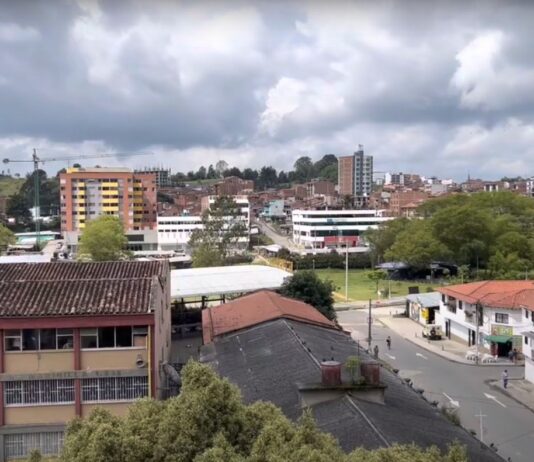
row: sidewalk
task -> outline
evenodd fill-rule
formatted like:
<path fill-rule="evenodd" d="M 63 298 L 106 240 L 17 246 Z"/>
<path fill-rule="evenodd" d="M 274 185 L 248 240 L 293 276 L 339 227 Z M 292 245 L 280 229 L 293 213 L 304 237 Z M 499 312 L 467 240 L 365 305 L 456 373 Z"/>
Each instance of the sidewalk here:
<path fill-rule="evenodd" d="M 462 343 L 447 339 L 437 340 L 432 341 L 422 337 L 422 326 L 411 319 L 405 317 L 379 316 L 376 319 L 409 341 L 450 361 L 468 365 L 476 365 L 474 361 L 465 358 L 466 352 L 474 349 Z M 494 363 L 485 363 L 479 362 L 479 366 L 501 366 L 516 367 L 523 366 L 523 362 L 519 362 L 515 365 L 505 358 Z"/>
<path fill-rule="evenodd" d="M 534 384 L 523 379 L 509 379 L 507 390 L 503 388 L 502 381 L 492 381 L 488 382 L 489 385 L 512 399 L 528 408 L 534 412 Z"/>

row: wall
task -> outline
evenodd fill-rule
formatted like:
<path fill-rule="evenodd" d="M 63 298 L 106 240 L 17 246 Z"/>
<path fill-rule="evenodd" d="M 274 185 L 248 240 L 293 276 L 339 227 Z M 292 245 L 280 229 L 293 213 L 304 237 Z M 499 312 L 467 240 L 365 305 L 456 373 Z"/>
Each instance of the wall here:
<path fill-rule="evenodd" d="M 4 411 L 5 413 L 5 425 L 27 425 L 49 423 L 66 423 L 75 417 L 75 408 L 74 404 L 68 404 L 64 405 L 35 406 L 11 407 L 6 407 Z"/>
<path fill-rule="evenodd" d="M 118 348 L 86 350 L 82 350 L 81 355 L 81 370 L 98 370 L 121 369 L 137 369 L 136 363 L 138 355 L 141 355 L 143 361 L 147 362 L 148 358 L 146 348 L 139 347 L 137 348 L 126 348 L 122 349 Z"/>
<path fill-rule="evenodd" d="M 87 417 L 94 409 L 99 408 L 105 409 L 111 413 L 116 416 L 122 416 L 126 415 L 129 407 L 133 403 L 129 402 L 124 403 L 122 402 L 120 403 L 102 403 L 86 404 L 82 404 L 82 417 Z"/>
<path fill-rule="evenodd" d="M 69 371 L 73 370 L 74 362 L 74 354 L 73 350 L 66 351 L 58 350 L 60 351 L 33 352 L 5 352 L 4 357 L 4 373 L 13 374 L 17 374 L 43 372 L 52 372 Z"/>
<path fill-rule="evenodd" d="M 166 386 L 166 378 L 161 367 L 162 363 L 170 361 L 171 355 L 171 309 L 170 286 L 170 272 L 166 277 L 159 280 L 153 292 L 154 314 L 155 318 L 154 335 L 154 354 L 153 352 L 154 363 L 152 367 L 154 371 L 156 398 L 162 398 L 163 392 L 162 388 Z"/>

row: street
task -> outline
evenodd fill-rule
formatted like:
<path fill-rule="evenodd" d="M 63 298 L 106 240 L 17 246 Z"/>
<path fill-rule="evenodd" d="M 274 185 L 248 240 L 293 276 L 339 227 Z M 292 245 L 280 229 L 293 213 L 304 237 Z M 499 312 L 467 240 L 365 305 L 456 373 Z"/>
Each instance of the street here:
<path fill-rule="evenodd" d="M 270 225 L 265 222 L 261 220 L 256 220 L 252 223 L 260 226 L 261 232 L 271 239 L 272 239 L 275 244 L 279 245 L 288 249 L 293 252 L 298 252 L 298 250 L 295 246 L 290 239 L 290 236 L 284 236 L 276 232 Z"/>
<path fill-rule="evenodd" d="M 458 408 L 462 426 L 477 433 L 476 437 L 480 439 L 482 422 L 482 436 L 485 443 L 494 445 L 501 456 L 514 462 L 529 462 L 533 461 L 534 443 L 534 413 L 486 383 L 492 380 L 498 380 L 506 366 L 487 366 L 479 367 L 455 363 L 419 347 L 405 339 L 374 319 L 372 326 L 372 348 L 376 344 L 379 348 L 379 357 L 393 367 L 399 370 L 399 375 L 404 378 L 408 377 L 413 380 L 414 388 L 423 388 L 425 397 Z M 368 311 L 364 310 L 338 311 L 338 320 L 344 328 L 351 331 L 353 338 L 367 348 Z M 523 368 L 509 367 L 508 371 L 511 379 L 523 377 Z M 388 335 L 392 338 L 392 349 L 388 351 L 385 340 Z M 509 386 L 513 386 L 512 379 Z"/>

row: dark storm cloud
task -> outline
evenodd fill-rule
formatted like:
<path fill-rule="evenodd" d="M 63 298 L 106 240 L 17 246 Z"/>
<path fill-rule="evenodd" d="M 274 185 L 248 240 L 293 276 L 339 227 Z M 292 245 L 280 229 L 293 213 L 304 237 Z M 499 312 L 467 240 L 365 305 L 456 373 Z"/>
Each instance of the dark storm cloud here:
<path fill-rule="evenodd" d="M 420 1 L 376 2 L 222 2 L 66 1 L 3 1 L 0 10 L 0 150 L 12 156 L 26 155 L 30 145 L 37 143 L 57 152 L 80 149 L 131 151 L 152 149 L 157 155 L 151 160 L 185 170 L 222 157 L 232 164 L 257 166 L 269 161 L 286 170 L 301 152 L 317 157 L 327 152 L 348 153 L 361 141 L 383 167 L 460 176 L 471 162 L 482 175 L 527 174 L 533 150 L 534 55 L 531 51 L 534 5 L 528 2 L 428 2 Z M 494 153 L 490 163 L 485 156 L 491 146 Z"/>

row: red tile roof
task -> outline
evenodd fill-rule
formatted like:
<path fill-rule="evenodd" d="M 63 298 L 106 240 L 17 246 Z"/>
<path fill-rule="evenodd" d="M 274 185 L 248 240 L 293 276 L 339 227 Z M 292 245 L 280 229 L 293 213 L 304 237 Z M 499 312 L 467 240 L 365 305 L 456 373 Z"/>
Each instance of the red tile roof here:
<path fill-rule="evenodd" d="M 450 286 L 438 288 L 437 291 L 469 303 L 480 303 L 486 306 L 498 308 L 516 309 L 525 308 L 534 311 L 534 281 L 481 281 L 470 283 Z"/>
<path fill-rule="evenodd" d="M 65 263 L 9 264 L 0 265 L 0 316 L 4 318 L 26 317 L 24 318 L 100 315 L 117 315 L 148 314 L 153 310 L 152 304 L 154 285 L 159 283 L 168 284 L 168 264 L 164 262 L 117 262 L 85 263 L 63 262 Z"/>
<path fill-rule="evenodd" d="M 272 291 L 263 290 L 241 297 L 231 302 L 207 309 L 202 312 L 203 340 L 205 344 L 212 342 L 215 337 L 257 325 L 269 321 L 281 318 L 285 318 L 328 328 L 337 328 L 335 324 L 329 320 L 313 307 L 303 302 L 282 296 Z"/>

